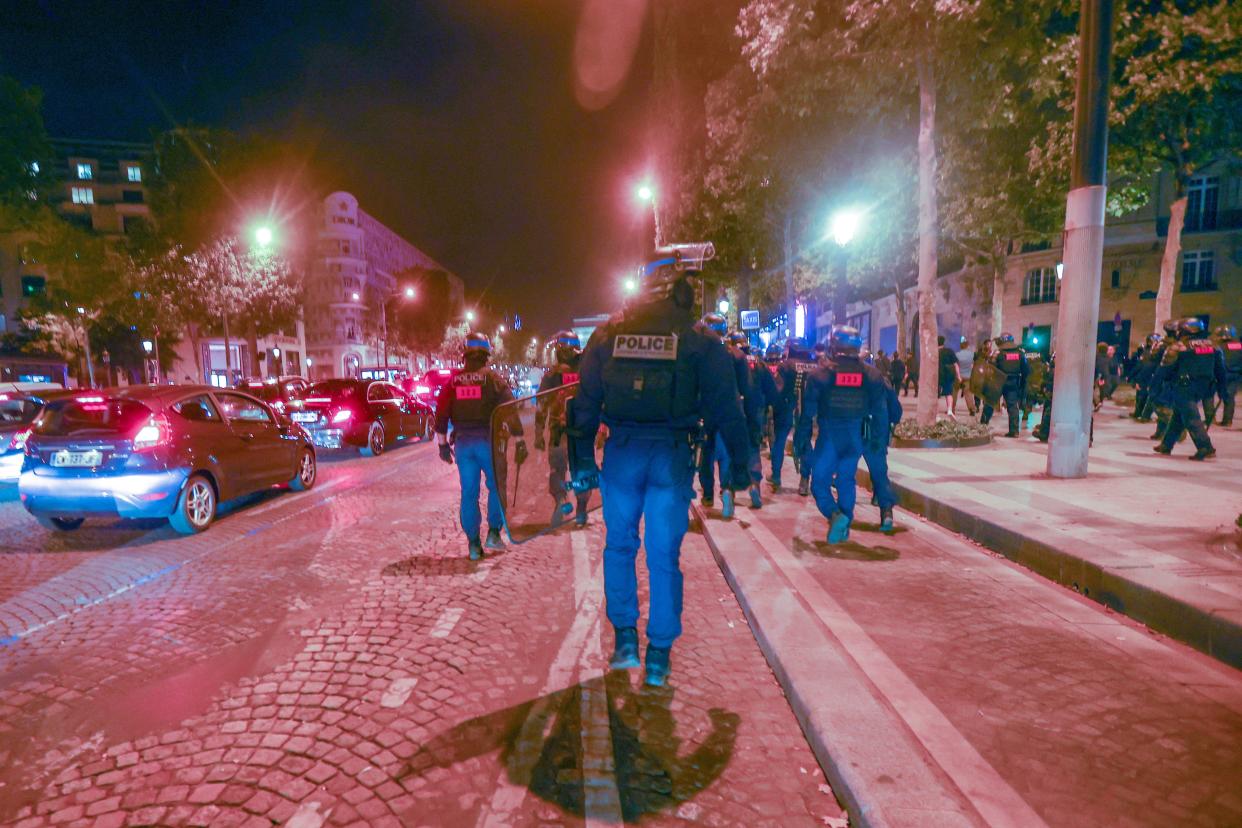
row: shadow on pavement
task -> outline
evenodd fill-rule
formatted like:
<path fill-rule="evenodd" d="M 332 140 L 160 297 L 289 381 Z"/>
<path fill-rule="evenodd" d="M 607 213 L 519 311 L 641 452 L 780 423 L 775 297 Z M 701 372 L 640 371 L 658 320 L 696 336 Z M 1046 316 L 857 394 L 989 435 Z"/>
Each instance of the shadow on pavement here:
<path fill-rule="evenodd" d="M 610 732 L 615 779 L 623 818 L 627 823 L 671 809 L 695 797 L 717 779 L 732 758 L 740 716 L 717 707 L 709 710 L 710 729 L 698 744 L 686 748 L 677 734 L 671 709 L 675 691 L 671 688 L 633 688 L 627 672 L 615 671 L 604 677 L 467 721 L 427 742 L 397 777 L 416 776 L 498 751 L 509 780 L 573 816 L 584 817 L 587 783 L 600 777 L 599 757 L 583 757 L 583 687 L 595 692 L 606 689 Z"/>
<path fill-rule="evenodd" d="M 899 559 L 901 553 L 895 549 L 881 546 L 869 547 L 852 540 L 841 544 L 830 544 L 825 541 L 808 541 L 795 537 L 792 547 L 795 555 L 812 554 L 831 559 L 874 562 L 890 562 Z"/>
<path fill-rule="evenodd" d="M 478 571 L 480 562 L 471 560 L 463 554 L 457 557 L 416 556 L 390 563 L 382 569 L 381 576 L 400 576 L 404 577 L 423 576 L 452 576 L 473 574 Z M 503 553 L 498 551 L 490 551 L 483 560 L 498 557 Z"/>

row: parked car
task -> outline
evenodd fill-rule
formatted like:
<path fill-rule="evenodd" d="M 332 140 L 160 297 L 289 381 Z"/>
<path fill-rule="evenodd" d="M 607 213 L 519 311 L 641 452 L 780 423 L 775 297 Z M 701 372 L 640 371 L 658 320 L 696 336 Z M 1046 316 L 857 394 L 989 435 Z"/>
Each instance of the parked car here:
<path fill-rule="evenodd" d="M 186 534 L 204 531 L 214 520 L 219 502 L 282 484 L 299 491 L 313 487 L 317 474 L 316 453 L 305 430 L 278 417 L 267 404 L 245 393 L 203 386 L 143 386 L 83 392 L 49 401 L 38 415 L 25 442 L 25 458 L 18 492 L 23 506 L 45 527 L 62 530 L 78 529 L 86 517 L 167 518 L 175 530 Z"/>
<path fill-rule="evenodd" d="M 434 429 L 434 410 L 427 404 L 409 395 L 392 383 L 354 379 L 334 379 L 313 383 L 307 391 L 303 410 L 292 412 L 291 419 L 305 428 L 316 446 L 325 449 L 339 449 L 354 445 L 366 456 L 378 455 L 395 442 L 411 439 L 429 439 Z"/>
<path fill-rule="evenodd" d="M 287 414 L 302 408 L 302 401 L 310 382 L 301 376 L 292 375 L 275 377 L 246 379 L 237 387 L 267 403 L 280 414 Z"/>
<path fill-rule="evenodd" d="M 442 388 L 452 377 L 457 372 L 449 368 L 438 368 L 429 370 L 420 378 L 408 378 L 402 381 L 402 388 L 409 394 L 434 409 Z"/>
<path fill-rule="evenodd" d="M 79 392 L 63 389 L 58 384 L 43 388 L 24 390 L 0 390 L 0 481 L 15 481 L 19 478 L 24 460 L 24 447 L 34 421 L 47 401 L 73 395 Z"/>

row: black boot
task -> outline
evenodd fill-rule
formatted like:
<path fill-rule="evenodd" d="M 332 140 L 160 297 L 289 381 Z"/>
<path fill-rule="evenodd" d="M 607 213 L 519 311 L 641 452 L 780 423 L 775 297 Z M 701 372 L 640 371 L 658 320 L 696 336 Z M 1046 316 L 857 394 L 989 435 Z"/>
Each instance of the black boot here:
<path fill-rule="evenodd" d="M 610 669 L 628 669 L 640 666 L 637 628 L 629 627 L 627 628 L 614 628 L 615 636 L 614 652 L 610 660 Z"/>
<path fill-rule="evenodd" d="M 658 687 L 664 686 L 670 671 L 670 648 L 660 648 L 649 643 L 646 650 L 646 659 L 645 684 L 649 686 Z"/>

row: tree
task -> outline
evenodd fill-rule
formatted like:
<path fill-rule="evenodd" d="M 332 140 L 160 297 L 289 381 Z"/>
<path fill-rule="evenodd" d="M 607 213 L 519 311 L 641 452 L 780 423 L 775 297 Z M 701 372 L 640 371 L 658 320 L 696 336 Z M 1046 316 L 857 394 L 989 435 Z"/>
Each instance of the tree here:
<path fill-rule="evenodd" d="M 408 285 L 415 289 L 415 297 L 409 301 L 403 301 L 399 295 L 389 306 L 388 330 L 390 339 L 399 346 L 416 353 L 428 353 L 434 351 L 443 343 L 445 329 L 452 317 L 453 311 L 448 273 L 441 270 L 415 267 L 398 274 L 396 281 L 399 291 Z"/>
<path fill-rule="evenodd" d="M 41 94 L 38 90 L 25 87 L 10 77 L 0 75 L 0 230 L 11 230 L 29 221 L 46 201 L 46 195 L 55 183 L 52 168 L 53 153 L 41 116 Z"/>

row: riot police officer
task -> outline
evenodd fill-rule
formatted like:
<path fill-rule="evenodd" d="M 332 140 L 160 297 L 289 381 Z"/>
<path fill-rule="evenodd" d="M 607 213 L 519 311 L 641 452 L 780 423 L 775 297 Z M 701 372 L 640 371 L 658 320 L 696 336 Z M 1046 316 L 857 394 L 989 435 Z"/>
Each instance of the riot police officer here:
<path fill-rule="evenodd" d="M 774 343 L 765 350 L 764 360 L 769 374 L 772 378 L 775 395 L 770 402 L 772 427 L 772 436 L 770 446 L 770 458 L 771 472 L 768 480 L 774 491 L 781 491 L 781 473 L 789 436 L 793 428 L 796 399 L 795 377 L 784 369 L 784 353 L 780 346 Z"/>
<path fill-rule="evenodd" d="M 1230 427 L 1233 421 L 1238 390 L 1242 382 L 1242 342 L 1239 338 L 1235 326 L 1227 324 L 1216 327 L 1213 339 L 1223 354 L 1226 376 L 1224 388 L 1219 391 L 1219 397 L 1222 405 L 1221 426 Z M 1210 412 L 1205 413 L 1206 422 L 1210 424 L 1215 417 L 1217 406 L 1213 403 Z"/>
<path fill-rule="evenodd" d="M 809 375 L 806 381 L 802 410 L 797 425 L 799 439 L 808 440 L 813 424 L 818 423 L 819 433 L 812 456 L 810 490 L 820 511 L 830 521 L 829 544 L 847 541 L 854 513 L 857 465 L 863 453 L 863 422 L 868 414 L 877 414 L 885 404 L 883 380 L 874 367 L 860 360 L 861 337 L 857 329 L 847 326 L 836 326 L 830 336 L 827 363 Z M 834 486 L 838 495 L 833 497 Z"/>
<path fill-rule="evenodd" d="M 807 377 L 818 367 L 814 351 L 803 339 L 793 338 L 786 341 L 786 358 L 779 370 L 783 377 L 787 392 L 791 394 L 793 406 L 793 420 L 800 422 L 803 406 L 804 391 Z M 810 459 L 812 434 L 808 432 L 800 437 L 801 429 L 796 429 L 793 447 L 793 457 L 799 477 L 798 494 L 804 497 L 810 495 Z"/>
<path fill-rule="evenodd" d="M 743 394 L 743 404 L 746 412 L 751 446 L 749 461 L 752 484 L 749 492 L 752 508 L 759 509 L 763 507 L 760 486 L 762 481 L 761 450 L 767 410 L 773 403 L 778 394 L 771 374 L 760 360 L 752 355 L 749 337 L 743 332 L 735 331 L 729 335 L 729 348 L 743 355 L 747 368 L 747 386 L 750 394 Z"/>
<path fill-rule="evenodd" d="M 731 461 L 727 446 L 720 437 L 714 422 L 705 421 L 706 437 L 701 454 L 699 469 L 699 477 L 702 494 L 701 504 L 708 508 L 712 506 L 715 487 L 715 472 L 719 467 L 722 483 L 726 478 Z M 756 428 L 758 413 L 754 405 L 754 395 L 750 386 L 750 373 L 744 354 L 730 346 L 726 348 L 733 367 L 736 386 L 747 420 L 748 433 Z M 698 327 L 706 336 L 718 338 L 727 344 L 727 322 L 721 314 L 713 312 L 705 315 L 700 321 Z M 721 491 L 722 516 L 728 519 L 733 517 L 735 510 L 734 492 L 722 484 Z"/>
<path fill-rule="evenodd" d="M 863 458 L 867 466 L 873 494 L 873 502 L 880 507 L 881 520 L 880 531 L 893 532 L 893 509 L 897 501 L 889 479 L 887 457 L 892 428 L 902 419 L 903 410 L 899 399 L 887 376 L 877 368 L 883 391 L 883 404 L 870 411 L 864 421 L 863 442 Z"/>
<path fill-rule="evenodd" d="M 1172 386 L 1165 381 L 1167 372 L 1161 370 L 1165 356 L 1170 346 L 1178 340 L 1178 319 L 1170 319 L 1163 322 L 1164 336 L 1156 350 L 1156 363 L 1151 377 L 1150 386 L 1144 412 L 1147 420 L 1154 415 L 1158 426 L 1150 439 L 1161 440 L 1171 418 L 1172 404 Z"/>
<path fill-rule="evenodd" d="M 549 492 L 554 501 L 551 524 L 558 527 L 561 523 L 567 495 L 566 487 L 569 477 L 567 445 L 565 439 L 565 397 L 557 394 L 548 394 L 537 398 L 535 446 L 537 450 L 547 450 L 549 466 Z M 581 354 L 580 338 L 571 330 L 561 330 L 553 338 L 556 366 L 543 374 L 537 394 L 543 395 L 549 391 L 579 382 L 578 368 Z M 576 496 L 575 525 L 585 527 L 588 517 L 589 491 L 577 491 Z"/>
<path fill-rule="evenodd" d="M 1162 355 L 1158 350 L 1163 338 L 1160 333 L 1152 333 L 1147 336 L 1137 365 L 1134 371 L 1134 381 L 1136 386 L 1135 405 L 1133 416 L 1136 420 L 1145 421 L 1145 412 L 1151 383 Z"/>
<path fill-rule="evenodd" d="M 1204 337 L 1205 327 L 1201 319 L 1190 317 L 1178 321 L 1178 338 L 1166 351 L 1158 374 L 1170 389 L 1171 416 L 1160 443 L 1153 449 L 1158 453 L 1169 455 L 1185 430 L 1189 432 L 1197 449 L 1191 460 L 1203 460 L 1216 455 L 1200 412 L 1201 401 L 1227 384 L 1223 354 L 1210 339 Z"/>
<path fill-rule="evenodd" d="M 491 354 L 490 340 L 484 333 L 474 332 L 466 336 L 463 368 L 444 385 L 438 397 L 435 424 L 440 458 L 447 463 L 457 462 L 461 489 L 460 523 L 468 541 L 470 560 L 479 560 L 484 554 L 479 538 L 481 519 L 479 504 L 480 474 L 485 478 L 488 494 L 486 546 L 490 549 L 503 549 L 499 528 L 504 524 L 496 473 L 492 463 L 490 428 L 493 410 L 514 399 L 509 383 L 487 364 Z M 520 465 L 527 456 L 520 423 L 515 416 L 507 425 L 510 435 L 516 437 L 515 458 Z M 450 445 L 448 430 L 451 424 L 454 439 Z"/>
<path fill-rule="evenodd" d="M 1008 416 L 1008 430 L 1005 437 L 1019 437 L 1019 414 L 1021 402 L 1020 397 L 1025 386 L 1028 369 L 1025 354 L 1017 344 L 1012 334 L 1004 333 L 995 339 L 999 351 L 995 358 L 995 366 L 1005 377 L 1002 393 Z M 985 403 L 981 423 L 988 424 L 994 412 L 992 405 Z"/>
<path fill-rule="evenodd" d="M 627 308 L 593 333 L 582 358 L 580 391 L 570 404 L 575 486 L 601 485 L 605 526 L 604 583 L 607 616 L 615 630 L 615 649 L 609 664 L 614 670 L 638 666 L 638 600 L 635 567 L 641 519 L 645 526 L 644 544 L 650 580 L 650 612 L 647 627 L 646 684 L 660 687 L 667 680 L 671 647 L 681 633 L 683 580 L 679 565 L 680 546 L 687 528 L 692 476 L 694 434 L 701 419 L 713 424 L 728 449 L 730 478 L 721 485 L 741 489 L 749 487 L 746 423 L 738 397 L 732 360 L 720 340 L 696 328 L 692 312 L 697 291 L 687 271 L 695 271 L 715 252 L 709 244 L 674 246 L 671 264 L 662 265 L 645 279 L 643 300 Z M 601 475 L 594 461 L 593 443 L 601 421 L 609 427 Z"/>

